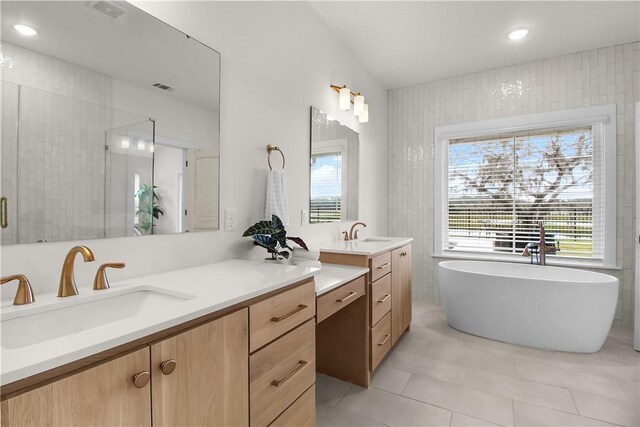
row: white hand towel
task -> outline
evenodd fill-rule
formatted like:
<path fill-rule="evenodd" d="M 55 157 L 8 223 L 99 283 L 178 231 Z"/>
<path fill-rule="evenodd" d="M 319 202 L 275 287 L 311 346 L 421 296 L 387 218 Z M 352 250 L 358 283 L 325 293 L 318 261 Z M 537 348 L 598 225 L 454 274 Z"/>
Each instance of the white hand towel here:
<path fill-rule="evenodd" d="M 266 219 L 270 220 L 273 214 L 278 216 L 284 225 L 289 225 L 289 214 L 288 201 L 286 187 L 285 171 L 282 169 L 271 169 L 268 174 L 266 197 L 266 207 L 265 211 Z"/>

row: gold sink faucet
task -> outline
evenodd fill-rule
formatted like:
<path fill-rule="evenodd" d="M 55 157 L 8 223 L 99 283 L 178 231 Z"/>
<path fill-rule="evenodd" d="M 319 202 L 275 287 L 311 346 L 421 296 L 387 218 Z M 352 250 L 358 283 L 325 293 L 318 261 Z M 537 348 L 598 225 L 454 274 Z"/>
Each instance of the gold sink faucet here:
<path fill-rule="evenodd" d="M 91 262 L 95 260 L 93 252 L 87 246 L 75 246 L 69 251 L 64 260 L 61 275 L 58 293 L 58 297 L 66 297 L 76 295 L 79 293 L 75 283 L 74 270 L 74 263 L 76 254 L 81 253 L 85 262 Z"/>
<path fill-rule="evenodd" d="M 94 281 L 93 290 L 100 290 L 109 289 L 110 287 L 106 272 L 106 268 L 112 268 L 121 269 L 125 267 L 125 263 L 105 263 L 100 266 L 97 271 L 95 277 Z"/>
<path fill-rule="evenodd" d="M 35 300 L 32 288 L 26 276 L 21 274 L 17 274 L 15 275 L 5 276 L 0 279 L 0 284 L 3 284 L 18 280 L 18 288 L 12 305 L 21 305 L 33 303 Z"/>
<path fill-rule="evenodd" d="M 344 239 L 347 240 L 353 240 L 358 239 L 358 230 L 355 230 L 356 226 L 358 225 L 362 225 L 363 227 L 367 227 L 367 225 L 363 222 L 357 222 L 353 224 L 350 230 L 348 235 L 348 239 Z"/>

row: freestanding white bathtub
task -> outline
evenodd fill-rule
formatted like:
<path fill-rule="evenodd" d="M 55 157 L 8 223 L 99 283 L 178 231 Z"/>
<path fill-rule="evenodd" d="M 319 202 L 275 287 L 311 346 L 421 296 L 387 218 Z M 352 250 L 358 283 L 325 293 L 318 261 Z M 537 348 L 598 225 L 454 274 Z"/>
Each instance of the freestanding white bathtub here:
<path fill-rule="evenodd" d="M 611 328 L 617 303 L 619 283 L 617 278 L 605 274 L 568 268 L 497 262 L 473 261 L 443 261 L 438 267 L 440 289 L 448 322 L 452 327 L 461 331 L 499 341 L 554 350 L 585 353 L 592 353 L 600 350 Z"/>

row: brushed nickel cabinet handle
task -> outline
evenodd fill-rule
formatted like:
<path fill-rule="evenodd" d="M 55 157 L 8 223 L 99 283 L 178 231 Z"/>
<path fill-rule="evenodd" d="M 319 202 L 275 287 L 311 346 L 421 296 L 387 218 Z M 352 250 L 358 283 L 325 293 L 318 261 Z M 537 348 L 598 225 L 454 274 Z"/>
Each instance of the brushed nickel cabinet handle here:
<path fill-rule="evenodd" d="M 0 228 L 4 228 L 3 229 L 8 227 L 8 201 L 7 197 L 2 196 L 4 197 L 0 197 Z"/>
<path fill-rule="evenodd" d="M 386 301 L 390 296 L 389 294 L 386 294 L 383 298 L 378 300 L 377 302 L 380 303 L 382 303 Z"/>
<path fill-rule="evenodd" d="M 271 320 L 272 322 L 276 322 L 276 323 L 286 319 L 303 310 L 307 308 L 308 306 L 304 304 L 299 304 L 295 309 L 290 312 L 278 317 L 272 317 Z"/>
<path fill-rule="evenodd" d="M 358 294 L 359 293 L 355 292 L 352 291 L 345 297 L 341 299 L 337 299 L 336 302 L 342 303 L 352 298 Z"/>
<path fill-rule="evenodd" d="M 299 360 L 297 363 L 296 367 L 286 374 L 282 379 L 278 380 L 273 380 L 271 383 L 272 386 L 278 387 L 283 384 L 289 379 L 297 373 L 305 366 L 309 363 L 308 362 L 303 360 Z"/>
<path fill-rule="evenodd" d="M 382 342 L 378 343 L 378 346 L 383 346 L 390 338 L 390 334 L 387 334 L 386 336 L 385 334 L 385 338 Z"/>
<path fill-rule="evenodd" d="M 381 270 L 389 266 L 390 263 L 389 262 L 385 262 L 385 263 L 381 265 L 376 267 L 379 270 Z"/>
<path fill-rule="evenodd" d="M 143 388 L 149 383 L 150 377 L 150 373 L 147 371 L 143 371 L 134 375 L 132 379 L 133 379 L 133 383 L 136 388 Z"/>
<path fill-rule="evenodd" d="M 177 362 L 173 359 L 167 359 L 169 360 L 164 361 L 160 364 L 160 368 L 163 375 L 169 375 L 173 373 L 176 368 L 177 364 Z"/>

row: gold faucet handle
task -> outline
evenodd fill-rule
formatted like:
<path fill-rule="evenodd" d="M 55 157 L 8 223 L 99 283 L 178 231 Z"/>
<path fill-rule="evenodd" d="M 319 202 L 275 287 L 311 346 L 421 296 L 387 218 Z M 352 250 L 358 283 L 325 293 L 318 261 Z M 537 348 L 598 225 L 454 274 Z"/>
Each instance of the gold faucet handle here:
<path fill-rule="evenodd" d="M 112 268 L 121 269 L 125 267 L 125 263 L 105 263 L 100 266 L 97 271 L 94 281 L 93 290 L 101 290 L 110 288 L 106 272 L 106 268 Z"/>
<path fill-rule="evenodd" d="M 21 305 L 33 303 L 35 299 L 32 288 L 26 276 L 21 274 L 17 274 L 15 275 L 5 276 L 0 279 L 0 284 L 4 285 L 3 284 L 18 280 L 18 287 L 13 303 L 15 305 Z"/>
<path fill-rule="evenodd" d="M 355 231 L 354 229 L 354 234 L 353 239 L 356 240 L 358 239 L 358 231 L 359 231 L 357 228 Z"/>
<path fill-rule="evenodd" d="M 345 241 L 349 241 L 350 240 L 349 237 L 349 233 L 347 231 L 343 231 L 342 234 L 344 235 L 344 239 Z"/>

